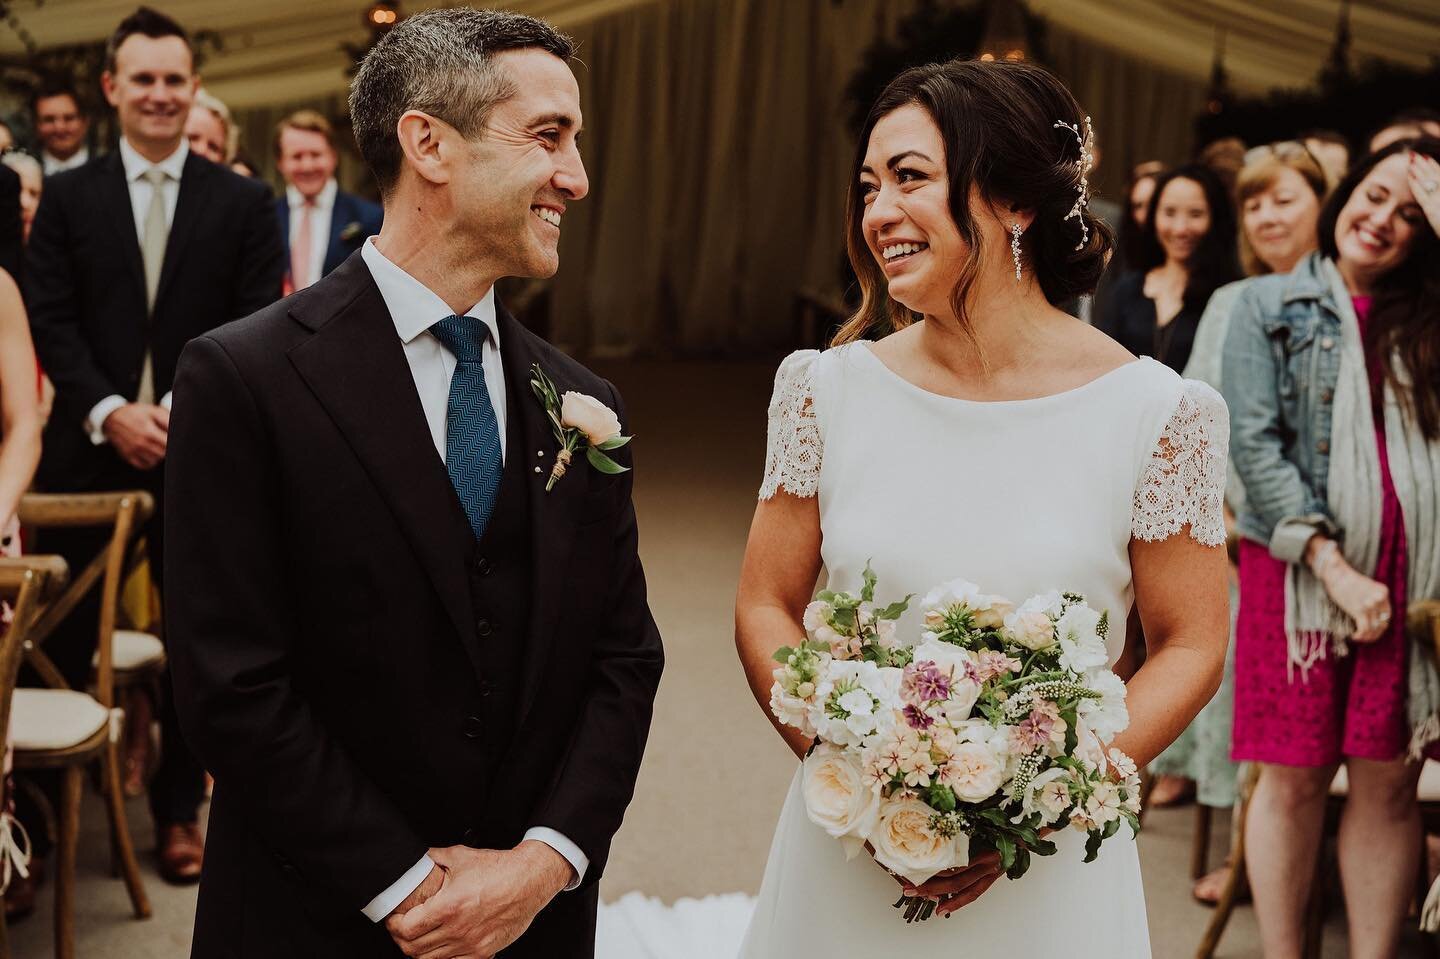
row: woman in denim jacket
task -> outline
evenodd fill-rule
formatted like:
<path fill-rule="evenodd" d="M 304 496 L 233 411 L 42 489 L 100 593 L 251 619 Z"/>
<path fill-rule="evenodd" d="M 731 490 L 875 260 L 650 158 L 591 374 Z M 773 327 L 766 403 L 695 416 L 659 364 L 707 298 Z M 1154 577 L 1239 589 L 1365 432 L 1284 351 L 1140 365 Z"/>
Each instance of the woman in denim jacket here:
<path fill-rule="evenodd" d="M 1341 762 L 1348 768 L 1349 792 L 1338 841 L 1349 919 L 1351 957 L 1394 956 L 1418 865 L 1417 757 L 1440 752 L 1440 682 L 1431 656 L 1406 641 L 1405 602 L 1440 597 L 1440 243 L 1440 140 L 1420 140 L 1395 145 L 1361 161 L 1337 187 L 1319 218 L 1320 252 L 1303 259 L 1291 274 L 1257 279 L 1240 295 L 1225 344 L 1221 379 L 1232 416 L 1232 460 L 1248 496 L 1239 521 L 1241 595 L 1236 644 L 1235 759 L 1265 764 L 1250 806 L 1246 840 L 1249 871 L 1266 957 L 1300 956 L 1303 912 L 1320 843 L 1327 789 Z"/>

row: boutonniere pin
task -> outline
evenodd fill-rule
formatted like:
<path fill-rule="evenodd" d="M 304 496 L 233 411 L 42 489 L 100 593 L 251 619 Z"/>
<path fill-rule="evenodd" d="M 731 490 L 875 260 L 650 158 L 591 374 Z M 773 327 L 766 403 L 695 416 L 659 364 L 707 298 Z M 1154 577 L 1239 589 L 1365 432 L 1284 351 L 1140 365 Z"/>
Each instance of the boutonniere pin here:
<path fill-rule="evenodd" d="M 352 221 L 343 228 L 340 234 L 340 240 L 344 243 L 350 243 L 360 237 L 363 229 L 362 225 L 357 221 Z"/>
<path fill-rule="evenodd" d="M 615 462 L 605 453 L 621 448 L 630 442 L 632 437 L 621 435 L 621 427 L 616 413 L 591 396 L 575 392 L 558 393 L 554 384 L 537 363 L 531 369 L 530 386 L 545 410 L 560 448 L 545 488 L 547 493 L 564 476 L 577 450 L 584 448 L 586 458 L 592 467 L 603 473 L 616 475 L 629 469 Z"/>

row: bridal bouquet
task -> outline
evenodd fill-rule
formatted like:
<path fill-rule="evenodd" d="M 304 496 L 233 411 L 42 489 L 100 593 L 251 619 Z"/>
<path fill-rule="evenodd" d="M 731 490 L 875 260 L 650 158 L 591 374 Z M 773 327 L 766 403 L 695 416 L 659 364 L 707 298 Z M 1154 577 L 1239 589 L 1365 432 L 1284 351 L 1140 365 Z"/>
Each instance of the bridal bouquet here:
<path fill-rule="evenodd" d="M 923 631 L 911 640 L 899 634 L 898 621 L 913 597 L 880 608 L 873 602 L 877 578 L 867 566 L 861 593 L 822 591 L 804 613 L 805 643 L 778 650 L 770 708 L 779 719 L 816 740 L 803 765 L 803 792 L 810 819 L 844 844 L 850 858 L 868 846 L 879 863 L 916 886 L 989 850 L 997 851 L 1008 876 L 1016 880 L 1028 870 L 1031 855 L 1051 855 L 1057 848 L 1041 833 L 1068 826 L 1087 833 L 1086 863 L 1125 821 L 1138 833 L 1139 781 L 1135 763 L 1108 743 L 1128 724 L 1124 682 L 1106 667 L 1107 614 L 1091 609 L 1079 594 L 1051 592 L 1031 597 L 1019 606 L 959 579 L 936 588 L 923 599 Z M 901 897 L 907 921 L 928 918 L 936 903 L 919 897 Z"/>

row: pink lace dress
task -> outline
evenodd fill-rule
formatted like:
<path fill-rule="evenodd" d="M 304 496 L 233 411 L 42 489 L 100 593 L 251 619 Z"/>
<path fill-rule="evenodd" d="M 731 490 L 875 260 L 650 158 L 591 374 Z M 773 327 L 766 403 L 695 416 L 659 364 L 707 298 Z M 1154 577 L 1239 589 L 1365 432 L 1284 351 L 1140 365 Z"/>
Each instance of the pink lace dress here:
<path fill-rule="evenodd" d="M 1402 756 L 1410 737 L 1406 716 L 1408 638 L 1405 633 L 1407 546 L 1401 506 L 1392 479 L 1387 451 L 1383 414 L 1377 401 L 1373 404 L 1382 482 L 1381 540 L 1374 578 L 1389 587 L 1393 612 L 1390 630 L 1373 644 L 1351 643 L 1346 657 L 1328 656 L 1313 665 L 1303 680 L 1297 670 L 1293 682 L 1288 677 L 1284 620 L 1286 563 L 1271 556 L 1266 546 L 1242 539 L 1239 558 L 1240 602 L 1236 632 L 1236 692 L 1232 758 L 1238 761 L 1255 761 L 1294 766 L 1320 767 L 1335 764 L 1348 757 L 1388 761 Z M 1382 370 L 1377 357 L 1366 355 L 1373 396 L 1379 397 Z M 1370 297 L 1355 297 L 1353 303 L 1363 338 L 1370 307 Z"/>

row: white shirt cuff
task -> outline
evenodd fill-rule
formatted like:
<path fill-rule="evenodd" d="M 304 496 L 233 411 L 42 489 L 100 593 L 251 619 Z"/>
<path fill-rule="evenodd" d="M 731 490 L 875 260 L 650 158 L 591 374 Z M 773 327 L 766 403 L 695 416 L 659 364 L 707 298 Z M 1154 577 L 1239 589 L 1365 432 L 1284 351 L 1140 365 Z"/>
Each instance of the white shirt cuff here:
<path fill-rule="evenodd" d="M 168 411 L 172 410 L 172 400 L 173 392 L 167 392 L 159 401 L 158 405 Z"/>
<path fill-rule="evenodd" d="M 524 835 L 523 840 L 537 840 L 549 846 L 569 862 L 575 871 L 575 877 L 562 891 L 575 890 L 581 883 L 588 868 L 588 858 L 577 845 L 556 830 L 546 827 L 532 827 Z"/>
<path fill-rule="evenodd" d="M 393 912 L 425 879 L 435 866 L 427 853 L 394 883 L 373 899 L 363 910 L 364 915 L 373 922 L 381 922 Z"/>
<path fill-rule="evenodd" d="M 97 446 L 106 443 L 106 439 L 103 429 L 104 422 L 114 411 L 128 404 L 126 400 L 117 393 L 106 397 L 99 401 L 91 410 L 84 423 L 84 427 L 92 443 Z"/>

